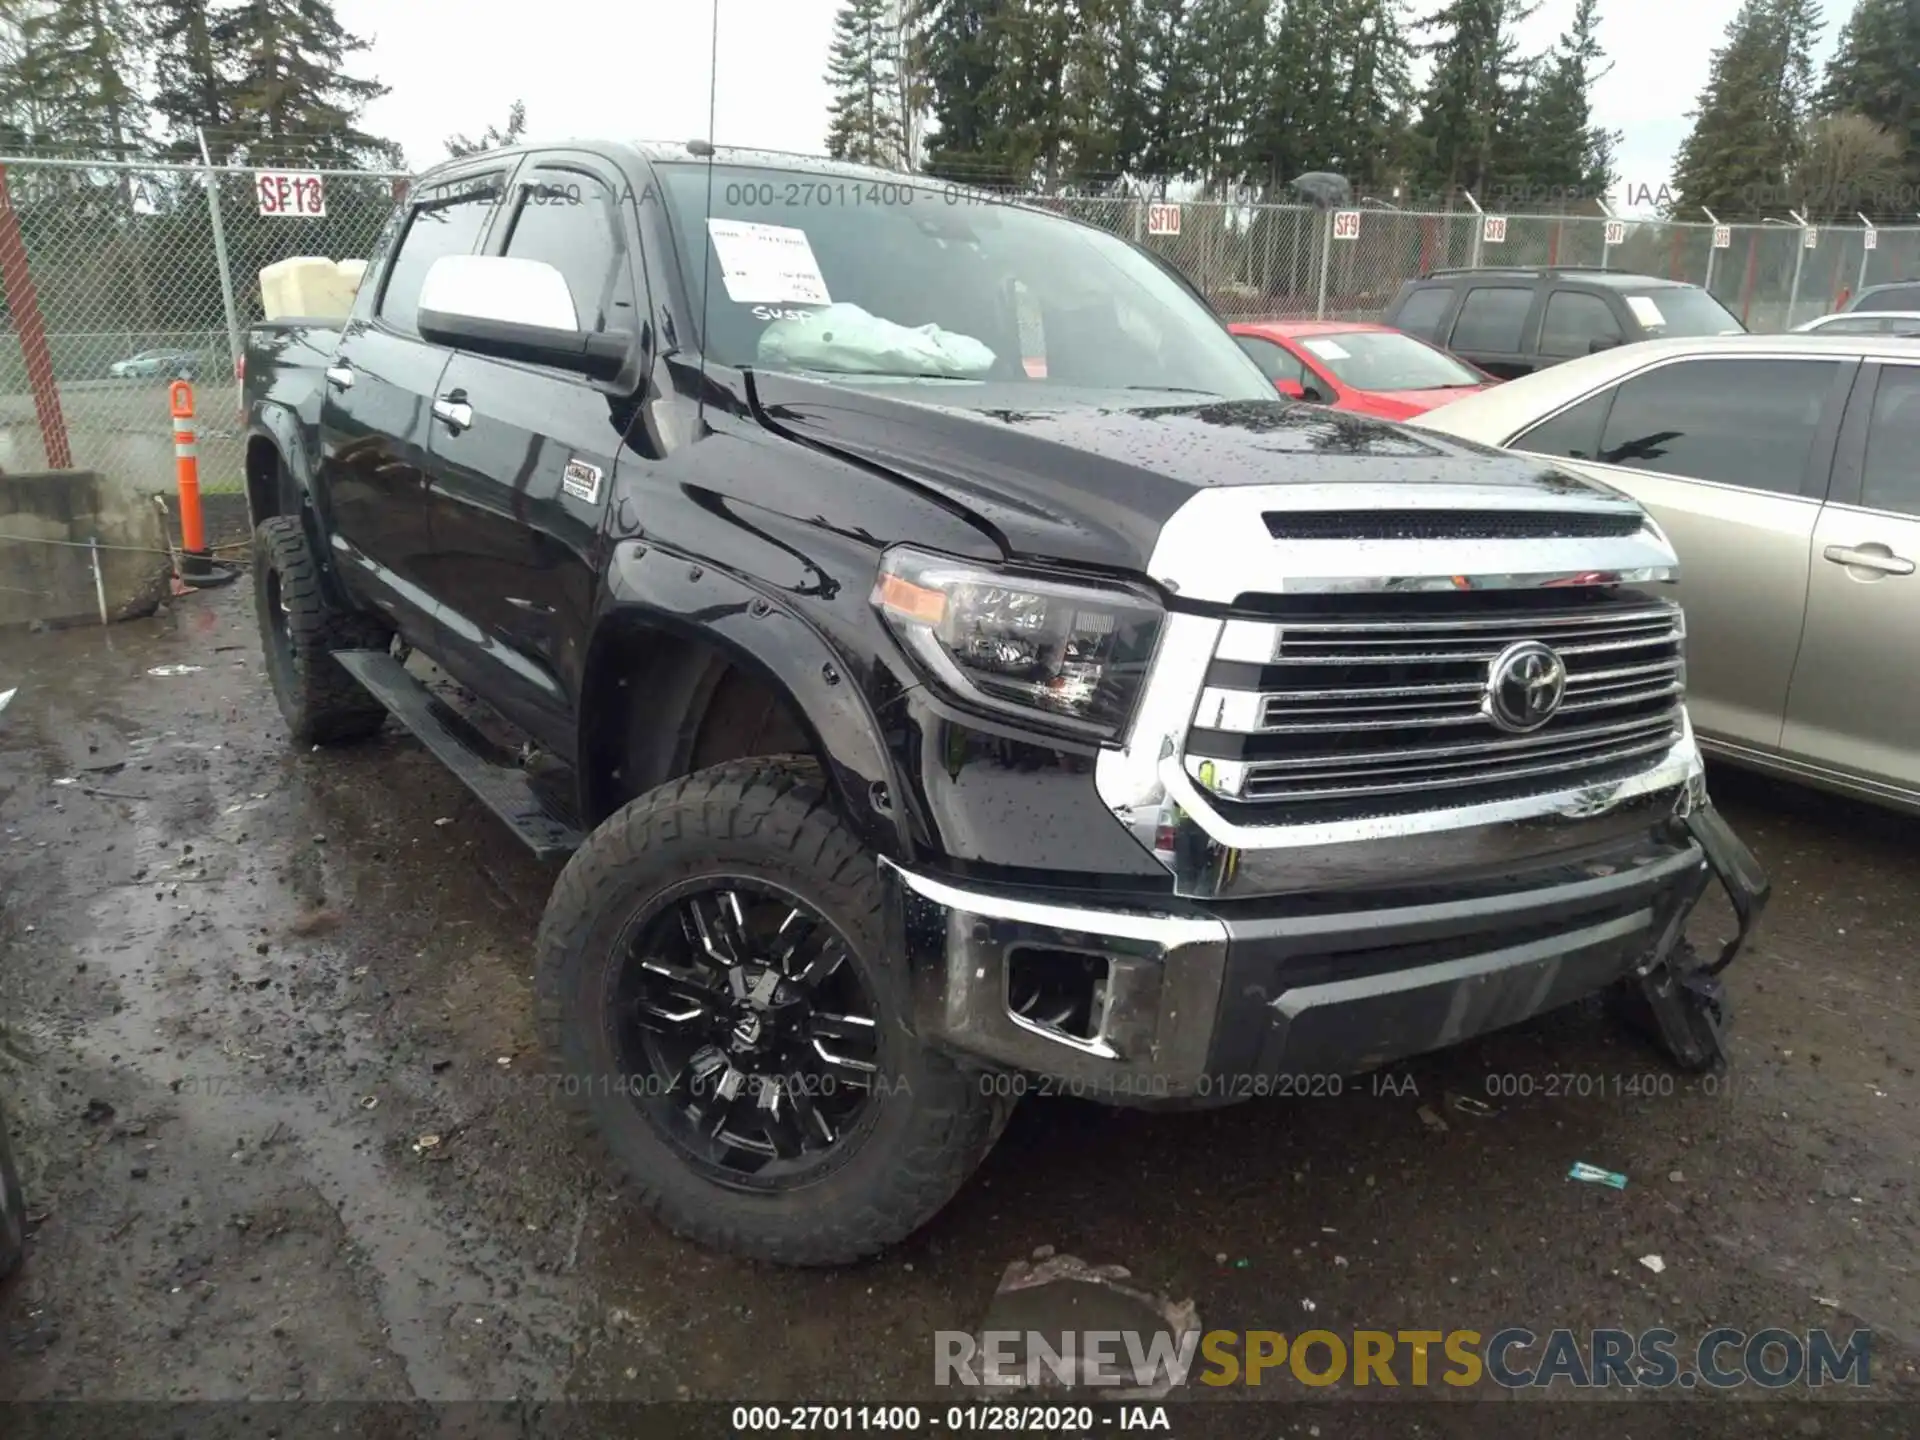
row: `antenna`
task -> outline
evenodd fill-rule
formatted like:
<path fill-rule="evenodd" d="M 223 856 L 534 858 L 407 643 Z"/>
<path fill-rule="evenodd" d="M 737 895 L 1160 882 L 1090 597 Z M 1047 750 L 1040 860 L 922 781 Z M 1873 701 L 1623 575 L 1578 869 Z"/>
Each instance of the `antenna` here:
<path fill-rule="evenodd" d="M 712 274 L 718 263 L 710 228 L 713 210 L 714 163 L 717 104 L 717 55 L 720 0 L 712 0 L 712 19 L 710 43 L 710 84 L 708 133 L 706 139 L 690 141 L 687 149 L 697 157 L 704 156 L 707 162 L 707 188 L 703 229 L 703 265 L 700 330 L 700 384 L 696 415 L 697 424 L 704 426 L 708 353 L 710 346 L 709 311 Z"/>

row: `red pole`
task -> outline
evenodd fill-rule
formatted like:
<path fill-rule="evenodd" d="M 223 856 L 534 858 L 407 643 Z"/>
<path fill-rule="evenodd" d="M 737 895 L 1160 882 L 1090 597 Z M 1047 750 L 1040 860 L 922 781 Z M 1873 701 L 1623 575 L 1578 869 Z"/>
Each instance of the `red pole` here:
<path fill-rule="evenodd" d="M 5 167 L 0 165 L 0 292 L 4 293 L 19 339 L 49 468 L 58 470 L 72 468 L 72 457 L 43 322 L 32 280 L 26 250 L 7 184 Z"/>
<path fill-rule="evenodd" d="M 1759 232 L 1757 226 L 1749 239 L 1749 253 L 1743 285 L 1741 322 L 1744 327 L 1750 323 L 1750 309 L 1757 277 L 1757 245 Z"/>
<path fill-rule="evenodd" d="M 1564 222 L 1560 218 L 1556 220 L 1550 236 L 1548 263 L 1549 268 L 1557 266 L 1562 231 Z"/>
<path fill-rule="evenodd" d="M 1682 252 L 1684 233 L 1676 228 L 1673 232 L 1670 247 L 1670 279 L 1680 280 L 1683 257 Z"/>

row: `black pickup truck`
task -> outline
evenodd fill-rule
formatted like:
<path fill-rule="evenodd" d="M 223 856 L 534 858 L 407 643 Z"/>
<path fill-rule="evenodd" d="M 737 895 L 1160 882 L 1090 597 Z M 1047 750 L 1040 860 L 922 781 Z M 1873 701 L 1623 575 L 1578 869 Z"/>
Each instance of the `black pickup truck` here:
<path fill-rule="evenodd" d="M 1759 912 L 1766 882 L 1709 804 L 1684 704 L 1683 617 L 1659 591 L 1676 567 L 1665 537 L 1628 499 L 1524 458 L 1281 400 L 1194 290 L 1150 253 L 1091 226 L 921 178 L 756 153 L 596 144 L 486 152 L 422 176 L 381 237 L 348 320 L 256 325 L 244 364 L 257 605 L 275 698 L 302 745 L 367 737 L 393 711 L 542 855 L 566 856 L 538 936 L 537 1007 L 564 1096 L 650 1209 L 706 1243 L 794 1264 L 845 1263 L 909 1234 L 962 1186 L 1031 1080 L 1118 1104 L 1192 1105 L 1338 1088 L 1343 1077 L 1607 990 L 1692 1067 L 1720 1062 L 1721 970 Z M 1696 957 L 1681 927 L 1715 876 L 1734 898 L 1740 932 L 1716 957 Z M 478 700 L 484 715 L 422 683 L 416 650 Z"/>

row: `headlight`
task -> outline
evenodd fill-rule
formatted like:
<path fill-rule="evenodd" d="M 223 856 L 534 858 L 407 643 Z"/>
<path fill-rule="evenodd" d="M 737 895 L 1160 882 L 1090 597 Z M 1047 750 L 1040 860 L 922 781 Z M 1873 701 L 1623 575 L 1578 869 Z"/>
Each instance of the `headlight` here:
<path fill-rule="evenodd" d="M 1061 582 L 980 567 L 910 548 L 895 548 L 884 555 L 872 600 L 888 625 L 936 682 L 958 698 L 988 708 L 1048 719 L 1057 727 L 1103 738 L 1117 737 L 1131 716 L 1160 632 L 1163 611 L 1150 594 L 1118 586 Z"/>

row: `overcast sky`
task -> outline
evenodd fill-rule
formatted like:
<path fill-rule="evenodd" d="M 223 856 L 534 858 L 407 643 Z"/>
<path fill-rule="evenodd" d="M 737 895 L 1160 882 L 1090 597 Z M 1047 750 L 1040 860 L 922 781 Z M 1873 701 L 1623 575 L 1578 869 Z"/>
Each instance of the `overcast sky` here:
<path fill-rule="evenodd" d="M 515 98 L 527 103 L 530 138 L 550 140 L 575 136 L 677 140 L 707 133 L 712 0 L 535 0 L 506 23 L 493 23 L 466 0 L 336 0 L 345 26 L 375 43 L 355 73 L 375 75 L 393 89 L 367 113 L 369 128 L 403 143 L 410 164 L 420 166 L 445 158 L 445 136 L 502 123 Z M 1598 120 L 1625 133 L 1617 167 L 1626 193 L 1664 184 L 1715 47 L 1740 0 L 1601 0 L 1601 38 L 1616 65 L 1595 91 Z M 823 75 L 837 0 L 721 0 L 715 138 L 721 143 L 811 151 L 824 147 L 828 94 Z M 1566 23 L 1575 0 L 1544 0 L 1520 37 L 1529 52 L 1548 47 Z M 1819 56 L 1823 62 L 1851 0 L 1833 0 Z M 1417 15 L 1438 9 L 1437 0 L 1414 0 Z"/>

